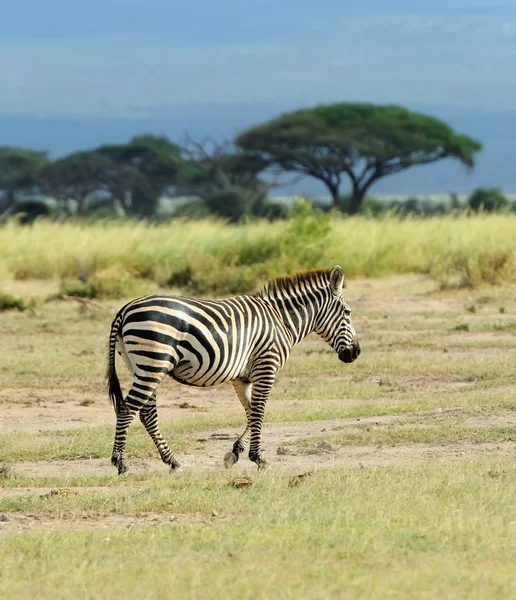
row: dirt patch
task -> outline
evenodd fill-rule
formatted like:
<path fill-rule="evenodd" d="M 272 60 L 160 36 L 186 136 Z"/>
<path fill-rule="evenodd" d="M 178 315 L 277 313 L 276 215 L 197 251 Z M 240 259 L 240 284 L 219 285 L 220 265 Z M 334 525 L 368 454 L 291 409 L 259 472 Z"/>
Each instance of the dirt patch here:
<path fill-rule="evenodd" d="M 0 488 L 0 499 L 13 498 L 21 496 L 30 495 L 49 498 L 54 496 L 83 495 L 107 491 L 112 489 L 106 486 L 82 486 L 80 487 L 24 487 Z"/>
<path fill-rule="evenodd" d="M 111 530 L 115 528 L 150 527 L 174 526 L 187 524 L 210 525 L 221 520 L 221 517 L 205 514 L 149 513 L 134 515 L 120 515 L 84 516 L 78 517 L 73 514 L 61 514 L 57 517 L 42 516 L 34 513 L 17 513 L 6 515 L 8 521 L 0 521 L 0 532 L 33 531 L 86 531 Z M 109 544 L 110 538 L 106 537 L 104 542 Z"/>
<path fill-rule="evenodd" d="M 0 419 L 0 434 L 16 431 L 29 433 L 33 432 L 72 429 L 83 427 L 93 427 L 105 425 L 115 425 L 115 416 L 105 394 L 91 394 L 86 397 L 82 394 L 65 390 L 3 389 L 0 393 L 1 410 Z M 233 389 L 229 385 L 218 388 L 191 388 L 181 385 L 179 389 L 165 389 L 159 391 L 158 407 L 161 421 L 177 421 L 187 419 L 194 414 L 215 412 L 219 414 L 244 413 Z M 7 399 L 12 399 L 14 403 L 6 403 Z"/>
<path fill-rule="evenodd" d="M 438 445 L 418 444 L 397 445 L 392 447 L 362 446 L 347 446 L 311 455 L 297 455 L 281 452 L 282 445 L 290 440 L 319 437 L 341 431 L 372 425 L 380 426 L 396 423 L 425 423 L 432 425 L 457 422 L 466 427 L 491 426 L 500 427 L 516 425 L 516 411 L 503 409 L 469 409 L 457 408 L 377 417 L 338 419 L 313 421 L 266 423 L 263 432 L 263 449 L 265 457 L 273 470 L 285 471 L 300 468 L 306 469 L 366 465 L 408 465 L 430 460 L 466 459 L 482 455 L 501 456 L 514 455 L 516 443 L 481 444 L 464 442 Z M 232 443 L 242 432 L 243 427 L 233 426 L 190 434 L 196 444 L 194 453 L 177 456 L 184 470 L 194 472 L 224 472 L 223 457 L 232 447 Z M 110 463 L 110 457 L 98 459 L 56 460 L 48 461 L 21 461 L 13 464 L 14 473 L 19 476 L 39 478 L 64 478 L 78 476 L 103 476 L 111 474 L 116 477 L 115 470 Z M 157 458 L 131 458 L 129 449 L 128 464 L 131 473 L 144 474 L 159 471 L 165 472 L 169 469 Z M 231 471 L 239 472 L 257 469 L 244 455 Z M 11 490 L 0 490 L 0 497 L 6 492 L 11 494 Z"/>

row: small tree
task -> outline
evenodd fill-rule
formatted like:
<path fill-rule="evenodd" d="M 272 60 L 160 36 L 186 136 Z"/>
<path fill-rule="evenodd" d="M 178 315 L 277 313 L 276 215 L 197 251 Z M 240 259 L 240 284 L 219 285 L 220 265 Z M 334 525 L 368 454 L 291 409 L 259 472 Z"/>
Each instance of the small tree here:
<path fill-rule="evenodd" d="M 185 163 L 195 170 L 190 171 L 191 180 L 204 189 L 207 204 L 214 213 L 228 219 L 233 222 L 237 222 L 247 215 L 258 214 L 262 211 L 265 199 L 269 190 L 277 184 L 279 176 L 272 183 L 267 183 L 258 178 L 258 173 L 265 167 L 262 160 L 237 150 L 228 142 L 220 144 L 211 139 L 201 142 L 196 142 L 188 137 L 182 152 Z"/>
<path fill-rule="evenodd" d="M 456 159 L 469 168 L 474 167 L 474 157 L 482 147 L 478 141 L 464 135 L 457 134 L 445 123 L 435 118 L 408 110 L 399 106 L 385 106 L 355 103 L 339 103 L 300 110 L 285 114 L 273 120 L 251 128 L 236 137 L 237 146 L 267 166 L 277 167 L 319 179 L 327 186 L 333 200 L 334 206 L 338 207 L 342 180 L 346 177 L 350 180 L 352 191 L 349 209 L 351 215 L 359 212 L 366 194 L 373 183 L 386 176 L 403 171 L 413 166 L 432 163 L 448 158 Z"/>
<path fill-rule="evenodd" d="M 481 210 L 488 212 L 496 211 L 505 208 L 509 206 L 509 201 L 499 188 L 476 188 L 469 197 L 468 202 L 471 209 L 477 212 Z"/>

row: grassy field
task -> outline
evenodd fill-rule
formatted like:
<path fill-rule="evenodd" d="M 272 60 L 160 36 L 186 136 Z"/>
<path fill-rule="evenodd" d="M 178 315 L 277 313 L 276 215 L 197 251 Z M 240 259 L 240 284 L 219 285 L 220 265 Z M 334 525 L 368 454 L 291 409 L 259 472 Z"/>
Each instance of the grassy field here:
<path fill-rule="evenodd" d="M 143 287 L 141 279 L 160 285 L 186 286 L 189 292 L 201 294 L 212 293 L 223 294 L 247 292 L 267 278 L 316 267 L 341 264 L 349 277 L 372 277 L 409 273 L 428 274 L 444 287 L 465 286 L 473 287 L 486 283 L 493 284 L 516 280 L 516 214 L 463 215 L 424 219 L 402 219 L 392 216 L 376 219 L 364 217 L 354 218 L 316 214 L 305 208 L 287 222 L 260 222 L 232 226 L 213 220 L 197 222 L 179 221 L 158 225 L 131 222 L 95 224 L 39 222 L 28 228 L 11 223 L 0 228 L 0 278 L 17 280 L 58 278 L 64 280 L 64 289 L 69 291 L 78 281 L 89 286 L 85 293 L 109 296 L 135 295 Z"/>
<path fill-rule="evenodd" d="M 271 468 L 262 474 L 245 458 L 231 471 L 224 471 L 221 459 L 243 427 L 243 412 L 230 386 L 196 390 L 165 381 L 157 395 L 163 431 L 184 467 L 183 476 L 171 475 L 158 459 L 152 443 L 139 424 L 131 428 L 128 441 L 129 474 L 118 477 L 109 460 L 115 421 L 104 390 L 105 348 L 110 319 L 123 300 L 50 301 L 31 311 L 0 312 L 0 519 L 0 598 L 116 598 L 129 594 L 136 598 L 407 598 L 508 599 L 516 596 L 516 463 L 516 397 L 514 385 L 516 358 L 516 293 L 510 286 L 482 286 L 477 289 L 444 289 L 429 275 L 400 275 L 379 279 L 351 279 L 347 292 L 363 351 L 356 363 L 344 366 L 323 342 L 312 336 L 297 347 L 277 382 L 266 413 L 263 450 Z M 63 267 L 69 257 L 60 257 L 58 235 L 79 235 L 73 246 L 95 254 L 94 233 L 71 225 L 56 231 L 51 225 L 39 225 L 21 241 L 8 229 L 14 243 L 2 264 L 11 273 L 0 288 L 24 298 L 53 296 L 60 288 L 59 277 L 73 275 Z M 98 267 L 120 266 L 131 254 L 121 227 L 107 226 L 95 234 L 118 257 Z M 146 244 L 165 244 L 171 229 L 140 226 L 133 231 L 136 247 L 151 253 Z M 34 265 L 48 253 L 47 280 L 13 279 L 16 264 Z M 420 222 L 404 222 L 390 243 L 408 244 Z M 493 217 L 490 227 L 500 226 L 501 247 L 511 244 L 505 222 Z M 182 241 L 185 253 L 195 237 L 186 227 Z M 231 237 L 241 230 L 206 224 Z M 235 477 L 249 477 L 249 487 L 233 487 Z M 460 219 L 458 236 L 475 241 Z M 450 227 L 448 244 L 457 244 L 450 219 L 442 227 Z M 347 265 L 334 248 L 330 261 Z M 350 221 L 340 222 L 341 233 L 352 230 Z M 146 292 L 158 290 L 158 283 L 147 282 Z M 280 235 L 280 225 L 273 225 L 270 236 Z M 120 365 L 121 380 L 127 388 L 128 378 Z M 38 233 L 46 236 L 36 251 Z M 115 232 L 120 245 L 107 241 Z"/>

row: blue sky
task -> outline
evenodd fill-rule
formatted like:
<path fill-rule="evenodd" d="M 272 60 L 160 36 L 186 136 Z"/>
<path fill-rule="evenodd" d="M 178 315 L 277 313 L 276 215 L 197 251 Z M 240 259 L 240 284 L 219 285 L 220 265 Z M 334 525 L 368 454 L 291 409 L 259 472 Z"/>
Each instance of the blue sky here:
<path fill-rule="evenodd" d="M 157 115 L 203 114 L 208 106 L 231 112 L 234 106 L 250 105 L 276 107 L 281 110 L 323 102 L 350 100 L 399 103 L 419 107 L 443 106 L 470 109 L 508 110 L 516 108 L 516 2 L 505 0 L 362 0 L 354 3 L 341 0 L 124 0 L 19 0 L 5 4 L 0 11 L 0 114 L 81 117 L 147 117 Z"/>

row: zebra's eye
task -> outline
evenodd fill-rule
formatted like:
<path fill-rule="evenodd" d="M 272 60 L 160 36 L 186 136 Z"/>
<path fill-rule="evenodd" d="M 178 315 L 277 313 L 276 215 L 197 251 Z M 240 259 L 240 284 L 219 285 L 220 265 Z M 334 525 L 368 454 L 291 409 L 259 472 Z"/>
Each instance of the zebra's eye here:
<path fill-rule="evenodd" d="M 350 316 L 351 314 L 351 310 L 347 309 L 345 309 L 344 312 L 346 316 Z"/>

